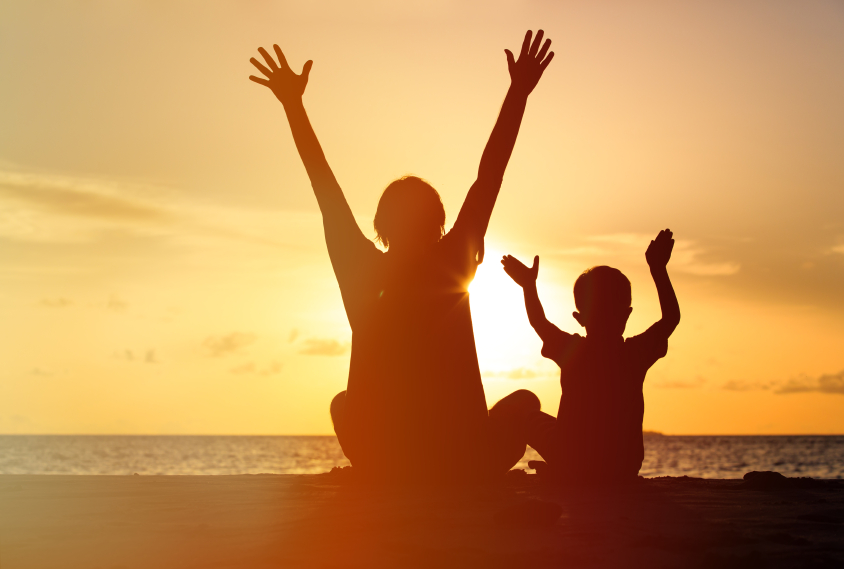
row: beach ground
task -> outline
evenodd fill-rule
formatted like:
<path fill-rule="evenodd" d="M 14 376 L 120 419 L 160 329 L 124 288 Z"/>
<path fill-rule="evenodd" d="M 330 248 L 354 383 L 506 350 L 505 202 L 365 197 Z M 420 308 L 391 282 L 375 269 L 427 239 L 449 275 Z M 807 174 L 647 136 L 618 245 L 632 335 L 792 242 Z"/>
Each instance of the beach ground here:
<path fill-rule="evenodd" d="M 788 485 L 778 489 L 750 489 L 743 481 L 678 478 L 649 479 L 627 489 L 561 489 L 541 481 L 538 476 L 515 471 L 499 484 L 463 488 L 435 489 L 406 488 L 372 489 L 345 483 L 343 475 L 159 476 L 64 476 L 0 475 L 0 569 L 84 568 L 88 569 L 274 567 L 286 568 L 461 567 L 743 567 L 844 567 L 844 483 L 831 481 Z M 541 512 L 554 511 L 556 503 L 562 515 L 543 526 Z"/>

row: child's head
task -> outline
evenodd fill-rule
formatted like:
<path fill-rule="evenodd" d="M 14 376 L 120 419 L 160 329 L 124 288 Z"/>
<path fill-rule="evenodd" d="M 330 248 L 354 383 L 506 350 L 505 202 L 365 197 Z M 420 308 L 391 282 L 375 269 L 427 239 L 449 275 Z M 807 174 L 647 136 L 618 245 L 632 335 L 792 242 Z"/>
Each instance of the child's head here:
<path fill-rule="evenodd" d="M 598 266 L 588 269 L 577 278 L 574 287 L 575 304 L 578 310 L 573 313 L 574 318 L 592 334 L 599 336 L 618 336 L 623 334 L 627 321 L 632 310 L 631 303 L 631 285 L 629 280 L 617 269 L 606 266 Z"/>
<path fill-rule="evenodd" d="M 415 176 L 404 176 L 388 185 L 380 198 L 374 221 L 376 239 L 388 248 L 398 245 L 402 248 L 413 247 L 421 244 L 436 243 L 444 234 L 445 211 L 438 192 L 424 180 Z"/>

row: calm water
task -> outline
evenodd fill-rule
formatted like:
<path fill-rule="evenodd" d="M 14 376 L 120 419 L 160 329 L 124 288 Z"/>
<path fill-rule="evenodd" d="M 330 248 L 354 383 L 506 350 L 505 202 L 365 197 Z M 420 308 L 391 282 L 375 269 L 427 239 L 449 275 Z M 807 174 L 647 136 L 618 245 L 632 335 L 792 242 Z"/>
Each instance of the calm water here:
<path fill-rule="evenodd" d="M 328 471 L 334 466 L 349 465 L 334 437 L 261 436 L 74 436 L 0 435 L 0 474 L 212 474 L 317 473 Z M 842 478 L 844 474 L 844 436 L 647 436 L 645 440 L 645 458 L 640 474 L 644 476 L 688 476 L 714 478 L 739 478 L 746 472 L 753 470 L 776 470 L 787 476 L 807 476 L 819 478 Z M 527 461 L 539 458 L 531 448 L 517 468 L 527 468 Z"/>

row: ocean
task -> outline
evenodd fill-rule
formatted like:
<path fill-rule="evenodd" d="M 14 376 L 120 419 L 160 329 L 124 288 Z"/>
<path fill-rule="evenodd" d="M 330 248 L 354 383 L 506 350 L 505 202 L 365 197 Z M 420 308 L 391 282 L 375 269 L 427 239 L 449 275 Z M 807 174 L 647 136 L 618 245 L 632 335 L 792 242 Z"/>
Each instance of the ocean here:
<path fill-rule="evenodd" d="M 311 474 L 329 471 L 332 467 L 349 465 L 334 436 L 230 436 L 0 435 L 0 474 L 171 475 L 226 475 L 267 473 L 284 474 Z M 748 471 L 774 470 L 788 476 L 841 479 L 844 474 L 844 436 L 685 436 L 647 435 L 645 439 L 645 457 L 640 474 L 645 477 L 668 476 L 684 476 L 714 478 L 739 478 Z M 529 449 L 517 468 L 528 468 L 527 461 L 540 459 L 533 449 Z"/>

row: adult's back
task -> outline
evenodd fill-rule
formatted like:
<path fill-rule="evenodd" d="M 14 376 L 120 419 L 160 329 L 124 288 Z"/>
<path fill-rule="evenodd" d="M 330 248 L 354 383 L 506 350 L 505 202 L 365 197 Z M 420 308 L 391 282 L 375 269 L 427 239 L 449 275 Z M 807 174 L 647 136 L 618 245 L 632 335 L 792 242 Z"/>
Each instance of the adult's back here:
<path fill-rule="evenodd" d="M 363 235 L 327 162 L 301 102 L 312 63 L 307 61 L 300 76 L 292 72 L 278 46 L 274 46 L 279 64 L 262 48 L 258 48 L 269 68 L 254 59 L 250 60 L 268 79 L 251 76 L 251 80 L 269 87 L 283 104 L 299 154 L 307 170 L 322 214 L 327 246 L 352 330 L 352 349 L 348 387 L 344 395 L 332 405 L 332 416 L 341 446 L 355 468 L 370 477 L 415 476 L 428 477 L 452 467 L 483 464 L 487 412 L 472 330 L 468 287 L 483 256 L 483 240 L 529 96 L 553 56 L 540 31 L 531 45 L 531 31 L 526 34 L 518 61 L 505 49 L 512 82 L 482 157 L 477 180 L 470 189 L 453 228 L 444 236 L 445 213 L 436 190 L 418 177 L 406 177 L 392 183 L 383 193 L 375 219 L 377 238 L 388 250 L 384 253 Z M 448 462 L 461 458 L 461 465 Z"/>

